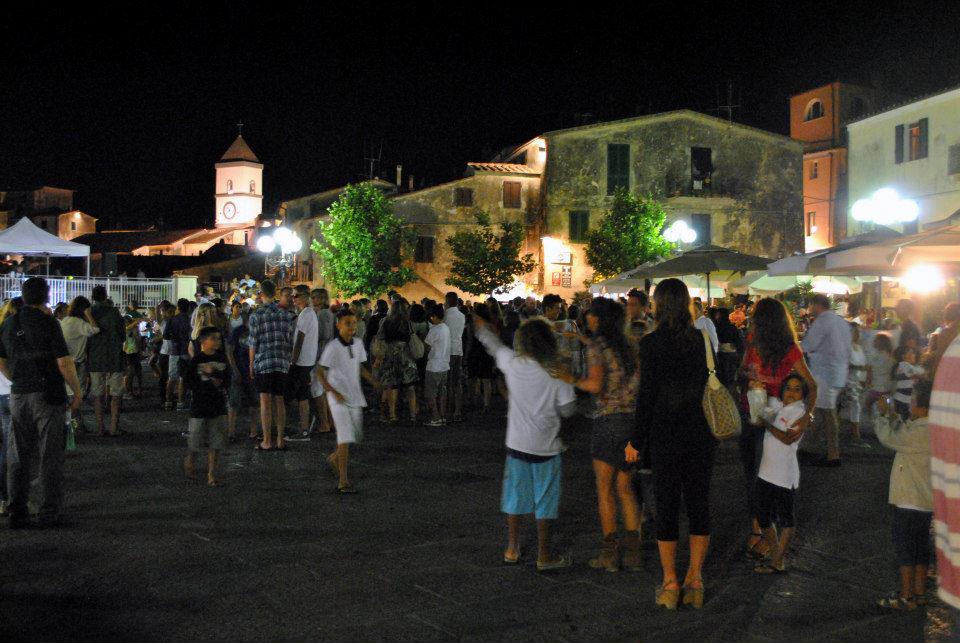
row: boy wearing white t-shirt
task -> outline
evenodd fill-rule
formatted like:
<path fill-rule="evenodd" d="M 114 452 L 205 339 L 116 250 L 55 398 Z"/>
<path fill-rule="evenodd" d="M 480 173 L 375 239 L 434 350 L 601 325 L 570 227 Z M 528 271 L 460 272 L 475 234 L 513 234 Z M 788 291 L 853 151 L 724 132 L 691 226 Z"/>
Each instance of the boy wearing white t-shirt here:
<path fill-rule="evenodd" d="M 337 447 L 328 457 L 328 462 L 339 477 L 338 492 L 342 494 L 353 494 L 357 492 L 348 480 L 347 469 L 350 444 L 360 441 L 362 434 L 362 424 L 363 408 L 367 406 L 360 382 L 361 376 L 378 389 L 380 384 L 367 367 L 363 365 L 367 357 L 362 341 L 356 340 L 357 319 L 349 307 L 343 307 L 337 317 L 338 336 L 325 347 L 319 363 L 320 368 L 319 377 L 324 388 L 337 436 Z"/>
<path fill-rule="evenodd" d="M 770 550 L 769 561 L 755 567 L 757 573 L 781 573 L 785 571 L 784 557 L 795 529 L 795 490 L 799 485 L 800 472 L 797 455 L 801 434 L 792 426 L 808 412 L 805 405 L 808 389 L 806 381 L 797 374 L 791 374 L 781 383 L 780 398 L 770 398 L 762 415 L 768 426 L 763 439 L 761 460 L 757 476 L 756 487 L 758 521 Z"/>
<path fill-rule="evenodd" d="M 430 326 L 428 333 L 424 341 L 429 348 L 425 370 L 424 396 L 431 410 L 432 419 L 424 424 L 428 426 L 441 426 L 446 423 L 447 401 L 447 381 L 450 368 L 451 346 L 451 334 L 450 329 L 444 322 L 444 310 L 439 304 L 433 304 L 428 311 Z"/>
<path fill-rule="evenodd" d="M 502 492 L 501 509 L 507 516 L 509 542 L 503 556 L 506 564 L 517 564 L 520 560 L 519 533 L 522 515 L 535 514 L 538 536 L 537 571 L 546 571 L 570 566 L 571 558 L 551 553 L 549 522 L 558 517 L 561 486 L 561 458 L 562 444 L 559 437 L 561 418 L 572 416 L 576 407 L 576 396 L 572 384 L 551 376 L 558 364 L 557 341 L 552 328 L 545 320 L 536 318 L 526 320 L 517 331 L 514 340 L 515 351 L 505 346 L 480 317 L 475 319 L 476 337 L 492 357 L 503 374 L 510 394 L 506 438 L 507 452 Z"/>

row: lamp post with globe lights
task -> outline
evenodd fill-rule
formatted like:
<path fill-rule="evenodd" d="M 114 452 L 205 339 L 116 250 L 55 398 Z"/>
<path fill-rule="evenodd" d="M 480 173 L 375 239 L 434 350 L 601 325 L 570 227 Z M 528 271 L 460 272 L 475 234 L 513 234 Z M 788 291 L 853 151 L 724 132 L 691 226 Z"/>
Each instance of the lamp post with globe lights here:
<path fill-rule="evenodd" d="M 302 240 L 288 228 L 282 227 L 276 227 L 272 233 L 259 236 L 256 242 L 257 249 L 265 255 L 265 272 L 269 274 L 270 269 L 278 270 L 278 285 L 283 284 L 286 278 L 288 269 L 295 264 L 295 254 L 301 250 L 303 245 Z"/>
<path fill-rule="evenodd" d="M 692 229 L 684 220 L 677 220 L 668 228 L 663 233 L 663 237 L 669 242 L 677 244 L 678 249 L 682 249 L 682 244 L 691 244 L 695 242 L 697 238 L 696 230 Z"/>

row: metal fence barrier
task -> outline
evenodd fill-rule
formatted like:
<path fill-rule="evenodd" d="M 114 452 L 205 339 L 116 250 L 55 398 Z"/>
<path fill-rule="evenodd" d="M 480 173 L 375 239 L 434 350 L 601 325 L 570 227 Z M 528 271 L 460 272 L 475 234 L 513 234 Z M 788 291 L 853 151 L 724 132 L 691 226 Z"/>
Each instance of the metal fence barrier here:
<path fill-rule="evenodd" d="M 69 303 L 77 296 L 82 295 L 90 298 L 94 286 L 101 285 L 105 287 L 109 297 L 118 307 L 123 307 L 132 299 L 136 300 L 140 308 L 154 307 L 164 300 L 175 302 L 175 287 L 173 279 L 105 278 L 71 278 L 45 277 L 50 287 L 50 305 L 53 306 L 61 302 Z M 4 300 L 21 295 L 21 286 L 26 277 L 0 276 L 0 292 Z"/>

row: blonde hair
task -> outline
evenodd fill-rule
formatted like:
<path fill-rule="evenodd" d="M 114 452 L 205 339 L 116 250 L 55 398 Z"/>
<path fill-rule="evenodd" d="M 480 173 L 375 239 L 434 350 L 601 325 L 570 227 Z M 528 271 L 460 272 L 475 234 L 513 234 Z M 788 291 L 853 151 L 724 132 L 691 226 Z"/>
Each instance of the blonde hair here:
<path fill-rule="evenodd" d="M 0 324 L 2 324 L 7 318 L 12 316 L 18 312 L 22 306 L 22 301 L 17 302 L 13 299 L 6 301 L 0 309 Z"/>
<path fill-rule="evenodd" d="M 198 308 L 191 334 L 191 339 L 195 340 L 199 338 L 200 331 L 207 326 L 220 327 L 217 316 L 216 309 L 212 304 L 204 303 Z"/>

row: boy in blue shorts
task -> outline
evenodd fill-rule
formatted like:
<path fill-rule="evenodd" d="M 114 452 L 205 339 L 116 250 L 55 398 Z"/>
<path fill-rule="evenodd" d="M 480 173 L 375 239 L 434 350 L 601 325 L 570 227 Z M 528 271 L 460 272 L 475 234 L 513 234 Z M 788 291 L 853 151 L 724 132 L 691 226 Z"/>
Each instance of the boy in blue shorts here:
<path fill-rule="evenodd" d="M 561 488 L 561 458 L 562 444 L 558 436 L 562 417 L 568 417 L 575 412 L 576 400 L 573 386 L 555 377 L 558 359 L 557 340 L 550 325 L 542 319 L 530 319 L 522 324 L 515 335 L 514 351 L 502 344 L 483 319 L 475 317 L 476 336 L 504 374 L 510 392 L 506 440 L 507 454 L 504 474 L 501 510 L 507 515 L 508 544 L 503 556 L 506 564 L 520 563 L 519 532 L 523 515 L 534 514 L 537 523 L 538 541 L 537 570 L 544 571 L 570 567 L 571 558 L 552 554 L 550 546 L 550 521 L 558 517 Z"/>

